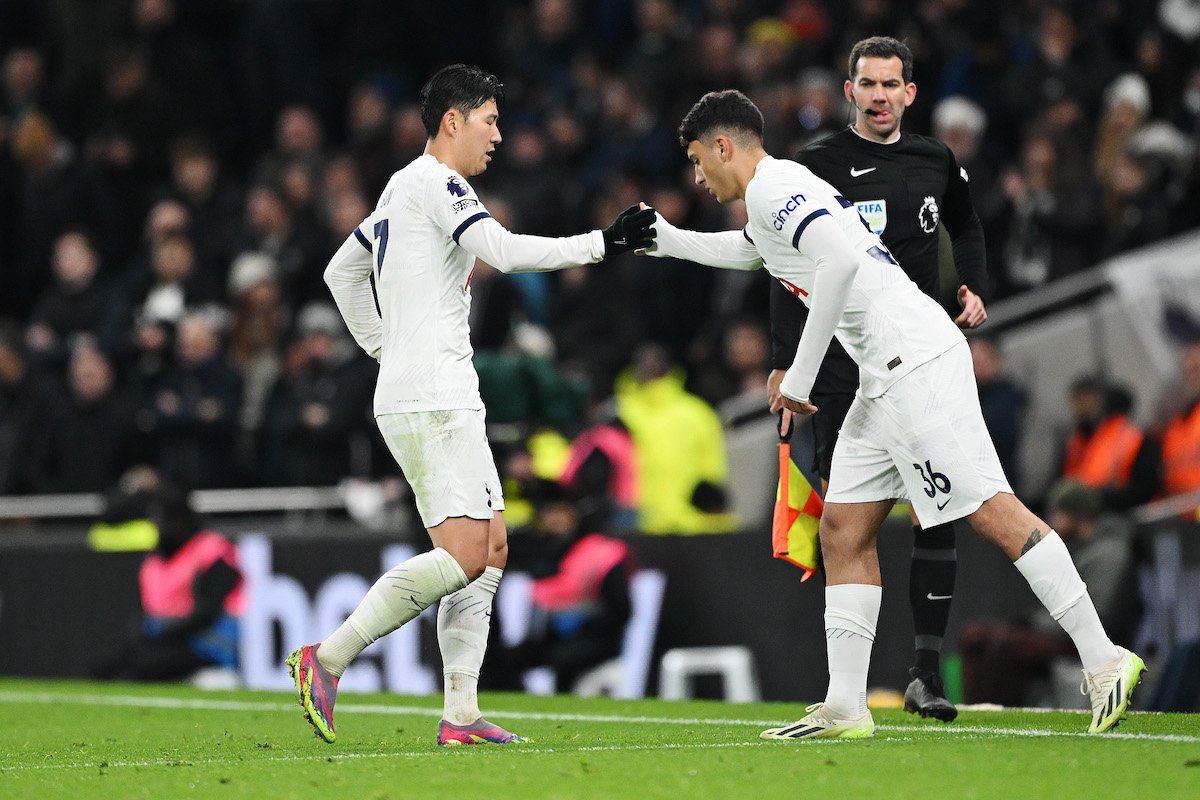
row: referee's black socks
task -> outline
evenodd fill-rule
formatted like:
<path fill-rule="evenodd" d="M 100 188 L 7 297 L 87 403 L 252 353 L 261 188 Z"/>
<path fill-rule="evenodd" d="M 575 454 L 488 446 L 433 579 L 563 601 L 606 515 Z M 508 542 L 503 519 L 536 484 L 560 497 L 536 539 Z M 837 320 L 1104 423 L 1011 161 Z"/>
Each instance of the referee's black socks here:
<path fill-rule="evenodd" d="M 915 666 L 918 670 L 939 673 L 942 642 L 946 631 L 956 576 L 955 536 L 952 522 L 925 528 L 914 525 L 914 547 L 910 570 L 909 592 L 915 631 Z"/>

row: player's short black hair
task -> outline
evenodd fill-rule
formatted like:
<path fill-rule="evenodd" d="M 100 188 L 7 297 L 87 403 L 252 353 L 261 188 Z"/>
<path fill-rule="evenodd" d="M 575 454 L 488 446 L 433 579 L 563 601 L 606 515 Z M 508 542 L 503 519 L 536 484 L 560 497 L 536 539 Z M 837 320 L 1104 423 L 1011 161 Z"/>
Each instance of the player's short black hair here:
<path fill-rule="evenodd" d="M 899 58 L 902 64 L 902 77 L 905 84 L 912 83 L 913 55 L 909 47 L 899 40 L 892 37 L 882 36 L 874 36 L 859 41 L 853 47 L 848 58 L 848 72 L 851 82 L 856 78 L 859 60 L 864 57 L 890 58 L 895 57 Z"/>
<path fill-rule="evenodd" d="M 467 114 L 483 105 L 490 99 L 494 99 L 498 108 L 503 104 L 504 96 L 503 85 L 496 76 L 472 65 L 455 64 L 443 68 L 433 75 L 420 92 L 421 107 L 420 112 L 423 125 L 429 138 L 434 138 L 438 133 L 441 120 L 447 111 L 453 108 Z"/>
<path fill-rule="evenodd" d="M 764 118 L 757 106 L 744 94 L 736 89 L 706 93 L 689 111 L 682 120 L 678 132 L 681 144 L 686 147 L 693 141 L 699 141 L 719 131 L 737 134 L 749 134 L 761 142 L 764 129 Z"/>

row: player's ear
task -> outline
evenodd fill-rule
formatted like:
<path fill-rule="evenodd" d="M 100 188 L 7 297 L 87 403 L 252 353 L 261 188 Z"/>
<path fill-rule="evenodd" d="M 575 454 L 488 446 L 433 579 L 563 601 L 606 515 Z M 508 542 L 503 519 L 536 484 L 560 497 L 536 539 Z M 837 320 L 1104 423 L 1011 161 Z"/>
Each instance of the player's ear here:
<path fill-rule="evenodd" d="M 908 107 L 914 102 L 916 94 L 917 88 L 915 83 L 909 82 L 905 88 L 905 106 Z"/>
<path fill-rule="evenodd" d="M 714 138 L 714 148 L 717 154 L 722 161 L 726 161 L 730 160 L 733 151 L 732 142 L 729 137 L 723 135 L 719 135 Z"/>
<path fill-rule="evenodd" d="M 457 109 L 450 107 L 443 116 L 441 124 L 442 129 L 449 135 L 453 136 L 458 132 L 458 128 L 461 122 Z"/>

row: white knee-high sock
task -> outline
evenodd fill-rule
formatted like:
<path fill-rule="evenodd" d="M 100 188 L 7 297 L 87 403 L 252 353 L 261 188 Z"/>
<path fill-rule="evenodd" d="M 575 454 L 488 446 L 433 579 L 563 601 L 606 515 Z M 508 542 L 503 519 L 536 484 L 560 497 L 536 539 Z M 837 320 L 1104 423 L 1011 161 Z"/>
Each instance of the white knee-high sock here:
<path fill-rule="evenodd" d="M 323 641 L 317 652 L 318 659 L 334 677 L 341 677 L 347 667 L 368 645 L 405 624 L 442 597 L 467 585 L 466 575 L 453 557 L 440 547 L 416 556 L 391 569 L 379 578 L 345 622 L 332 634 Z"/>
<path fill-rule="evenodd" d="M 493 599 L 503 573 L 503 569 L 488 566 L 480 577 L 465 587 L 442 598 L 437 619 L 438 640 L 443 662 L 445 689 L 443 718 L 455 725 L 471 724 L 482 717 L 478 703 L 478 681 L 488 639 Z"/>
<path fill-rule="evenodd" d="M 864 584 L 842 584 L 826 587 L 825 633 L 827 642 L 830 679 L 825 705 L 847 718 L 857 717 L 867 710 L 866 700 L 867 678 L 871 653 L 881 601 L 882 591 L 880 586 Z"/>
<path fill-rule="evenodd" d="M 1119 651 L 1106 634 L 1093 603 L 1065 545 L 1055 531 L 1051 530 L 1044 539 L 1036 544 L 1014 562 L 1038 598 L 1069 635 L 1078 650 L 1084 670 L 1094 672 L 1119 656 Z"/>

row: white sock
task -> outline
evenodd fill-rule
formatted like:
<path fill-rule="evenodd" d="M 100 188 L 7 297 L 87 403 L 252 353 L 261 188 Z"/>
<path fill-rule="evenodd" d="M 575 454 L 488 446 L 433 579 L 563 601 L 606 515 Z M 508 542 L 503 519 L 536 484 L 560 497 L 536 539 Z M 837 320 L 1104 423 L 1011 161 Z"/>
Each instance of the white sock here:
<path fill-rule="evenodd" d="M 847 718 L 857 717 L 867 710 L 866 698 L 867 680 L 870 658 L 881 602 L 881 586 L 862 584 L 843 584 L 826 587 L 825 633 L 827 642 L 830 679 L 825 705 Z"/>
<path fill-rule="evenodd" d="M 466 575 L 452 556 L 441 547 L 412 557 L 382 575 L 371 588 L 355 610 L 337 630 L 323 641 L 317 652 L 318 659 L 334 677 L 341 677 L 348 665 L 371 643 L 393 631 L 417 616 L 426 608 L 444 596 L 467 585 Z"/>
<path fill-rule="evenodd" d="M 437 619 L 437 635 L 443 661 L 445 689 L 443 718 L 454 725 L 468 725 L 482 717 L 478 703 L 478 680 L 487 644 L 493 599 L 503 573 L 502 569 L 488 566 L 482 575 L 464 588 L 442 598 Z"/>
<path fill-rule="evenodd" d="M 1087 590 L 1072 561 L 1065 545 L 1055 531 L 1051 530 L 1043 540 L 1036 544 L 1014 562 L 1038 598 L 1069 635 L 1077 648 L 1084 670 L 1094 672 L 1119 656 L 1119 652 L 1106 633 Z"/>

